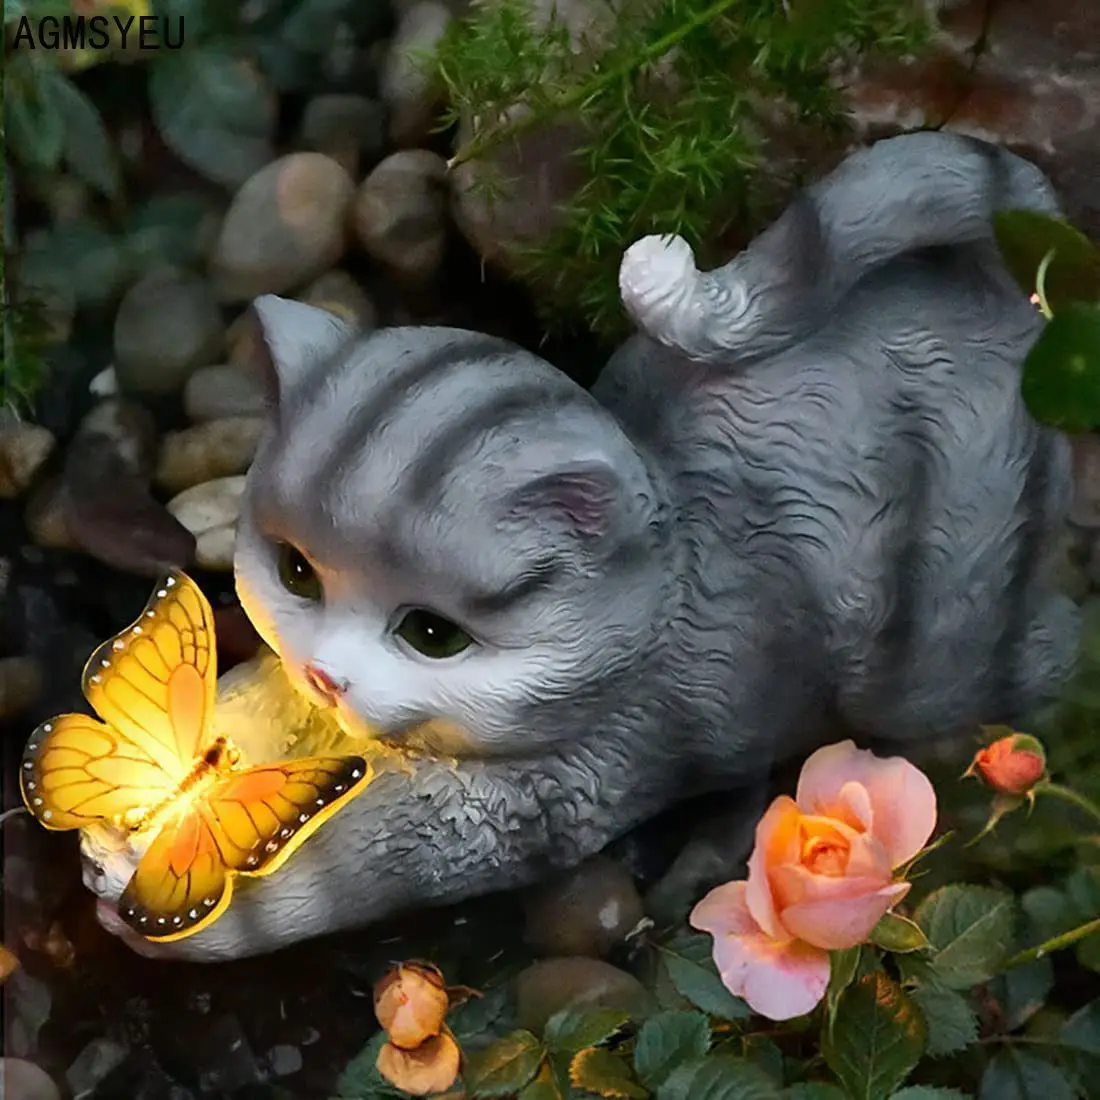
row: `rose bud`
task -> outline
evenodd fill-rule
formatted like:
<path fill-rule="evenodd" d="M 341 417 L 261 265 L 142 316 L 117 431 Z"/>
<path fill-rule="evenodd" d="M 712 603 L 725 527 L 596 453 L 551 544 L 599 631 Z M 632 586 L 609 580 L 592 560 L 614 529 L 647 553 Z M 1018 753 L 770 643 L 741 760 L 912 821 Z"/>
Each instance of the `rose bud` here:
<path fill-rule="evenodd" d="M 424 1096 L 445 1091 L 453 1085 L 459 1074 L 461 1054 L 457 1043 L 449 1031 L 445 1030 L 439 1034 L 426 1040 L 414 1050 L 402 1050 L 391 1042 L 384 1044 L 380 1049 L 376 1063 L 379 1074 L 397 1088 L 413 1096 Z"/>
<path fill-rule="evenodd" d="M 1044 747 L 1038 739 L 1026 734 L 1012 732 L 999 738 L 977 752 L 966 775 L 978 774 L 993 789 L 1002 795 L 1023 796 L 1028 795 L 1046 774 L 1046 760 Z"/>
<path fill-rule="evenodd" d="M 450 1003 L 442 974 L 436 967 L 424 963 L 408 962 L 396 966 L 376 984 L 374 991 L 374 1007 L 379 1024 L 387 1033 L 392 1045 L 410 1051 L 440 1033 Z"/>

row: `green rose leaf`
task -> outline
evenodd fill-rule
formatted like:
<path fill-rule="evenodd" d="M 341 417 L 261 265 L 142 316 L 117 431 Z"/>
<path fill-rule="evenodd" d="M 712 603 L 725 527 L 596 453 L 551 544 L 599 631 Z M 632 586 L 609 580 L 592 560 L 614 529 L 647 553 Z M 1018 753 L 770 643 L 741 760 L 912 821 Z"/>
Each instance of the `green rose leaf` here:
<path fill-rule="evenodd" d="M 1093 1080 L 1100 1074 L 1100 998 L 1084 1006 L 1072 1015 L 1063 1025 L 1060 1038 L 1066 1050 L 1067 1059 L 1073 1066 L 1074 1070 L 1082 1081 Z"/>
<path fill-rule="evenodd" d="M 924 1016 L 927 1027 L 927 1045 L 926 1052 L 930 1057 L 937 1058 L 952 1054 L 964 1049 L 977 1039 L 979 1026 L 977 1014 L 967 999 L 957 991 L 931 986 L 919 986 L 909 994 Z"/>
<path fill-rule="evenodd" d="M 272 142 L 276 121 L 276 99 L 261 74 L 250 61 L 216 45 L 198 49 L 181 51 L 159 60 L 150 70 L 149 91 L 152 115 L 163 139 L 184 162 L 208 178 L 229 187 L 237 187 L 275 157 Z"/>
<path fill-rule="evenodd" d="M 570 1068 L 570 1081 L 574 1087 L 614 1100 L 646 1100 L 650 1093 L 632 1078 L 629 1068 L 623 1059 L 603 1048 L 591 1047 L 575 1053 Z"/>
<path fill-rule="evenodd" d="M 722 983 L 712 961 L 712 941 L 710 935 L 690 933 L 678 937 L 661 949 L 661 961 L 676 992 L 695 1007 L 709 1015 L 732 1021 L 747 1019 L 753 1014 L 742 999 L 733 995 Z"/>
<path fill-rule="evenodd" d="M 924 1086 L 909 1086 L 894 1094 L 889 1100 L 971 1100 L 970 1095 L 954 1088 Z"/>
<path fill-rule="evenodd" d="M 842 995 L 855 979 L 861 962 L 862 946 L 858 945 L 851 948 L 831 951 L 829 956 L 830 966 L 830 978 L 825 997 L 827 1018 L 831 1027 L 835 1021 L 837 1008 Z"/>
<path fill-rule="evenodd" d="M 57 167 L 63 153 L 65 140 L 65 122 L 55 107 L 50 90 L 53 72 L 49 67 L 32 61 L 30 52 L 17 52 L 5 61 L 4 116 L 7 147 L 17 159 L 28 166 L 49 171 Z"/>
<path fill-rule="evenodd" d="M 904 954 L 929 947 L 929 942 L 923 930 L 913 921 L 896 913 L 888 912 L 880 920 L 872 931 L 871 939 L 874 944 L 892 953 Z"/>
<path fill-rule="evenodd" d="M 821 1046 L 826 1062 L 854 1100 L 886 1100 L 912 1070 L 925 1050 L 927 1033 L 924 1017 L 898 984 L 879 971 L 866 976 L 847 990 L 840 1001 L 840 1010 L 832 1029 L 825 1028 Z"/>
<path fill-rule="evenodd" d="M 979 1092 L 979 1100 L 1076 1100 L 1077 1091 L 1060 1068 L 1033 1054 L 1012 1048 L 1004 1048 L 998 1052 L 988 1064 L 982 1077 Z"/>
<path fill-rule="evenodd" d="M 604 1042 L 629 1022 L 629 1014 L 620 1010 L 602 1009 L 566 1008 L 553 1015 L 547 1022 L 544 1034 L 545 1043 L 552 1050 L 571 1054 Z"/>
<path fill-rule="evenodd" d="M 778 1085 L 755 1065 L 743 1059 L 724 1054 L 712 1054 L 700 1060 L 681 1066 L 672 1072 L 657 1091 L 655 1100 L 782 1100 L 783 1094 Z"/>
<path fill-rule="evenodd" d="M 710 1048 L 711 1034 L 708 1018 L 699 1012 L 679 1012 L 671 1011 L 657 1014 L 645 1022 L 638 1035 L 634 1053 L 634 1068 L 639 1079 L 651 1090 L 657 1089 L 673 1070 L 684 1063 L 702 1058 Z"/>
<path fill-rule="evenodd" d="M 388 1038 L 385 1032 L 378 1032 L 346 1066 L 337 1081 L 335 1096 L 339 1100 L 377 1100 L 402 1097 L 407 1095 L 389 1084 L 379 1073 L 376 1066 L 379 1051 Z"/>
<path fill-rule="evenodd" d="M 1054 255 L 1047 269 L 1044 281 L 1047 300 L 1055 315 L 1072 302 L 1100 301 L 1100 249 L 1064 219 L 1029 210 L 1012 210 L 995 213 L 993 219 L 995 236 L 1007 267 L 1027 295 L 1035 291 L 1038 270 L 1045 256 L 1053 250 Z"/>
<path fill-rule="evenodd" d="M 797 1084 L 789 1087 L 782 1093 L 783 1100 L 848 1100 L 847 1095 L 838 1087 L 829 1083 L 810 1082 Z"/>
<path fill-rule="evenodd" d="M 1013 968 L 995 978 L 990 988 L 1001 1007 L 1005 1017 L 1003 1027 L 1005 1031 L 1013 1031 L 1028 1021 L 1045 1003 L 1054 983 L 1053 967 L 1050 958 L 1042 958 Z"/>
<path fill-rule="evenodd" d="M 563 1089 L 559 1087 L 556 1077 L 550 1065 L 544 1062 L 535 1078 L 525 1086 L 518 1096 L 518 1100 L 563 1100 Z"/>
<path fill-rule="evenodd" d="M 464 1074 L 470 1096 L 483 1098 L 512 1096 L 531 1081 L 543 1060 L 544 1050 L 538 1038 L 529 1031 L 518 1030 L 495 1041 L 486 1048 L 469 1054 Z"/>
<path fill-rule="evenodd" d="M 951 989 L 968 989 L 993 977 L 1012 949 L 1014 939 L 1016 915 L 1013 896 L 1005 891 L 983 886 L 951 885 L 935 891 L 922 902 L 915 914 L 916 921 L 924 931 L 936 953 L 931 965 L 938 981 Z"/>
<path fill-rule="evenodd" d="M 1080 433 L 1100 427 L 1100 306 L 1080 303 L 1071 303 L 1062 307 L 1046 325 L 1025 359 L 1021 392 L 1029 410 L 1037 420 L 1070 433 Z"/>
<path fill-rule="evenodd" d="M 117 197 L 121 188 L 121 178 L 113 142 L 109 137 L 98 109 L 79 87 L 58 70 L 52 70 L 48 85 L 51 102 L 61 118 L 64 126 L 63 158 L 77 176 L 109 198 Z"/>

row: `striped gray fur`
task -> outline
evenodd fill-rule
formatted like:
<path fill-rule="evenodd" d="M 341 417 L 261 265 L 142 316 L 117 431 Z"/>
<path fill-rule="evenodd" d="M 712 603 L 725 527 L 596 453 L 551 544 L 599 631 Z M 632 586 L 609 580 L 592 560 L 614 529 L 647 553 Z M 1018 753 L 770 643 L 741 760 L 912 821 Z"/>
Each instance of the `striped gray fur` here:
<path fill-rule="evenodd" d="M 710 282 L 669 287 L 658 241 L 636 254 L 628 288 L 647 328 L 616 352 L 590 394 L 527 350 L 451 328 L 394 328 L 359 338 L 306 307 L 269 297 L 256 302 L 277 372 L 280 414 L 249 475 L 235 557 L 239 590 L 249 614 L 303 692 L 307 663 L 350 685 L 335 709 L 344 725 L 419 750 L 412 774 L 388 774 L 342 811 L 277 875 L 241 887 L 231 910 L 206 932 L 161 950 L 202 959 L 243 955 L 419 906 L 521 884 L 579 860 L 686 794 L 753 784 L 830 736 L 835 715 L 866 744 L 902 750 L 1026 713 L 1054 695 L 1074 663 L 1076 608 L 1055 590 L 1047 565 L 1071 494 L 1068 441 L 1032 422 L 1020 398 L 1020 364 L 1043 321 L 1005 272 L 989 240 L 989 215 L 1006 202 L 1048 211 L 1054 200 L 1042 175 L 1010 154 L 943 134 L 880 142 L 807 191 L 788 214 Z M 474 642 L 446 659 L 419 654 L 396 631 L 414 608 L 454 621 Z M 312 561 L 325 593 L 317 602 L 286 592 L 276 566 L 285 541 Z M 739 287 L 716 284 L 754 271 L 749 326 L 738 327 Z"/>

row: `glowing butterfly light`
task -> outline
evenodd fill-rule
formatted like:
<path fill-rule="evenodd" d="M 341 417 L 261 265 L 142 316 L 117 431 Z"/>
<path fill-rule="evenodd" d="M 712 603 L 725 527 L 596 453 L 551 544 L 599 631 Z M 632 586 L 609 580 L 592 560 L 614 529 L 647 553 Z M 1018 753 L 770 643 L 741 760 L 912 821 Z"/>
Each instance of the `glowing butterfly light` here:
<path fill-rule="evenodd" d="M 216 692 L 216 657 L 212 609 L 197 584 L 180 572 L 165 577 L 135 623 L 94 651 L 83 672 L 82 691 L 103 722 L 84 715 L 66 714 L 41 724 L 29 738 L 20 770 L 21 791 L 28 809 L 47 830 L 70 830 L 104 822 L 130 834 L 157 830 L 117 903 L 120 917 L 144 937 L 163 942 L 189 936 L 216 920 L 229 906 L 234 875 L 264 876 L 278 869 L 311 833 L 365 787 L 373 776 L 363 757 L 352 755 L 312 756 L 245 767 L 239 750 L 225 736 L 213 736 L 210 727 Z"/>

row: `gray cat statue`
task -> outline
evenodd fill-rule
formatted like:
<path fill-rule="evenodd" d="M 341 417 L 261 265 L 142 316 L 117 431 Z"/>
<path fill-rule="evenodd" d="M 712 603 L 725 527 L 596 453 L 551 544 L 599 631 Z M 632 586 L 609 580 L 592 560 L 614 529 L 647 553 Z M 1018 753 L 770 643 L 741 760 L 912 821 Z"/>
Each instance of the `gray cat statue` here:
<path fill-rule="evenodd" d="M 393 327 L 359 337 L 326 311 L 269 295 L 255 301 L 273 374 L 273 418 L 249 475 L 235 554 L 242 604 L 294 683 L 350 730 L 366 728 L 413 753 L 410 769 L 386 771 L 272 877 L 240 883 L 232 908 L 206 931 L 147 953 L 208 961 L 256 954 L 417 908 L 531 883 L 580 861 L 681 798 L 708 791 L 760 789 L 772 768 L 821 744 L 837 720 L 866 744 L 893 752 L 1025 713 L 1053 697 L 1073 666 L 1078 625 L 1074 605 L 1055 590 L 1050 560 L 1071 492 L 1069 441 L 1031 420 L 1020 398 L 1020 365 L 1043 320 L 999 262 L 990 217 L 1005 207 L 1058 212 L 1051 185 L 1031 163 L 965 136 L 925 132 L 877 142 L 801 193 L 778 220 L 725 268 L 701 274 L 682 239 L 647 237 L 625 252 L 620 280 L 624 303 L 640 330 L 614 354 L 590 393 L 536 355 L 496 338 L 446 327 Z"/>

